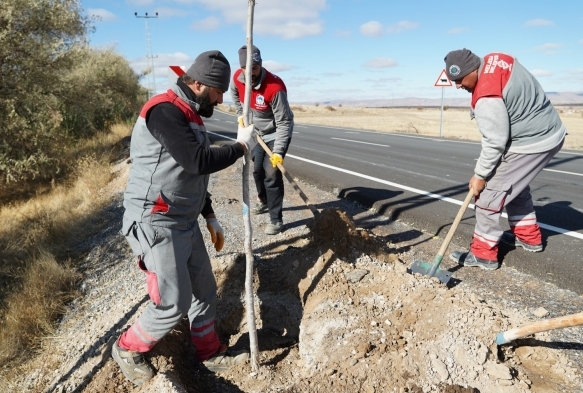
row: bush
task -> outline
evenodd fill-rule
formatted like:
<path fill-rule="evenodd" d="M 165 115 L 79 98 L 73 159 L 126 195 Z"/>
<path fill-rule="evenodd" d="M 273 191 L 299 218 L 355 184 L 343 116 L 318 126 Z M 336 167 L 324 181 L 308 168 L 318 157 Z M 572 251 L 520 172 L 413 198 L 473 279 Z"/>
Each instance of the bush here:
<path fill-rule="evenodd" d="M 330 106 L 326 106 L 325 109 L 329 111 L 336 111 L 336 109 L 334 107 Z"/>
<path fill-rule="evenodd" d="M 143 90 L 138 83 L 138 77 L 122 57 L 114 53 L 112 49 L 98 50 L 88 48 L 86 36 L 91 27 L 78 0 L 1 0 L 0 5 L 0 57 L 2 61 L 0 68 L 0 198 L 27 184 L 52 180 L 64 173 L 65 163 L 62 157 L 63 148 L 73 145 L 79 138 L 92 136 L 97 130 L 104 131 L 112 124 L 129 116 L 133 117 L 143 99 Z"/>

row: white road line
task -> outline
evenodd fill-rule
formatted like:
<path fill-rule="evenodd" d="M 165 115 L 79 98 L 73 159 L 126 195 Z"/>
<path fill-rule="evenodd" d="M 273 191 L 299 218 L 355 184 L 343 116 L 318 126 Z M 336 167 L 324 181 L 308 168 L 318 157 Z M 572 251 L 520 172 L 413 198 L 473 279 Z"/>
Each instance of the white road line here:
<path fill-rule="evenodd" d="M 225 121 L 225 122 L 234 124 L 237 122 L 226 120 Z"/>
<path fill-rule="evenodd" d="M 463 202 L 451 198 L 410 187 L 396 183 L 377 178 L 348 170 L 336 167 L 297 156 L 289 154 L 287 154 L 286 157 L 294 158 L 305 162 L 330 169 L 348 174 L 390 186 L 433 198 L 461 206 Z M 542 228 L 555 232 L 583 240 L 583 234 L 547 224 L 538 222 L 538 225 Z M 209 133 L 229 139 L 234 140 L 235 139 L 219 134 L 208 131 Z M 475 205 L 471 204 L 467 207 L 475 210 Z M 508 217 L 506 213 L 502 213 L 502 216 L 506 218 Z"/>
<path fill-rule="evenodd" d="M 356 143 L 358 143 L 372 145 L 386 147 L 391 147 L 388 145 L 374 143 L 371 143 L 359 141 L 352 140 L 340 138 L 336 138 L 332 137 L 331 139 L 345 141 Z"/>
<path fill-rule="evenodd" d="M 581 173 L 577 173 L 565 171 L 556 170 L 550 169 L 546 169 L 546 168 L 542 170 L 547 171 L 560 173 L 573 175 L 578 176 L 583 176 L 583 174 Z"/>

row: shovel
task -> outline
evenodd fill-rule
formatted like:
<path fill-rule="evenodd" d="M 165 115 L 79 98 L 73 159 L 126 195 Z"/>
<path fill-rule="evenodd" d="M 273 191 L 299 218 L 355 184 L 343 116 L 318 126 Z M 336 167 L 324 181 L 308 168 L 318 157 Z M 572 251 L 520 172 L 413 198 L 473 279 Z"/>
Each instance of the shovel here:
<path fill-rule="evenodd" d="M 431 277 L 437 277 L 442 283 L 447 284 L 449 281 L 453 273 L 446 270 L 439 269 L 439 265 L 442 263 L 443 256 L 447 249 L 455 231 L 474 194 L 472 189 L 470 189 L 454 221 L 447 234 L 445 239 L 432 264 L 420 261 L 415 261 L 410 268 L 412 274 L 417 273 Z"/>
<path fill-rule="evenodd" d="M 496 340 L 497 345 L 507 344 L 516 339 L 529 335 L 545 331 L 556 329 L 583 325 L 583 313 L 578 313 L 542 321 L 538 321 L 526 326 L 516 328 L 503 332 L 497 333 Z"/>

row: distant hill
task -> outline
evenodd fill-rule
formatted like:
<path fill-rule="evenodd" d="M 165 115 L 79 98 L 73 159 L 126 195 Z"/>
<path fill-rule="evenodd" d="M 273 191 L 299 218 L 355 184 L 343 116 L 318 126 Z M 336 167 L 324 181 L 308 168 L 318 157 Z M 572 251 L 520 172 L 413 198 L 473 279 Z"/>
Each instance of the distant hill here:
<path fill-rule="evenodd" d="M 441 107 L 441 98 L 436 99 L 413 97 L 407 97 L 409 98 L 389 99 L 365 100 L 334 100 L 318 102 L 318 104 L 336 106 L 341 105 L 361 107 L 415 107 L 419 106 L 424 107 Z M 547 92 L 547 95 L 554 105 L 583 105 L 583 92 Z M 470 107 L 470 95 L 466 98 L 444 98 L 444 105 L 451 107 Z M 291 102 L 294 104 L 312 105 L 316 102 Z"/>

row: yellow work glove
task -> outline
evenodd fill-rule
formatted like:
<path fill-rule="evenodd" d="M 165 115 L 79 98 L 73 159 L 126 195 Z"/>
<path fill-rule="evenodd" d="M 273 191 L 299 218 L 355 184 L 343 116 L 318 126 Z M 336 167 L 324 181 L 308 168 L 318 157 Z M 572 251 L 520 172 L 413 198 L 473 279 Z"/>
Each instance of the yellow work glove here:
<path fill-rule="evenodd" d="M 244 128 L 244 123 L 243 118 L 244 117 L 240 116 L 238 118 L 238 123 L 239 127 Z"/>
<path fill-rule="evenodd" d="M 282 156 L 276 153 L 272 153 L 274 154 L 270 157 L 270 161 L 272 164 L 274 169 L 275 168 L 276 168 L 278 163 L 283 165 L 283 160 Z"/>
<path fill-rule="evenodd" d="M 215 249 L 218 253 L 223 247 L 224 243 L 224 231 L 222 227 L 216 218 L 208 218 L 206 220 L 207 224 L 207 228 L 211 236 L 211 240 L 215 247 Z"/>

